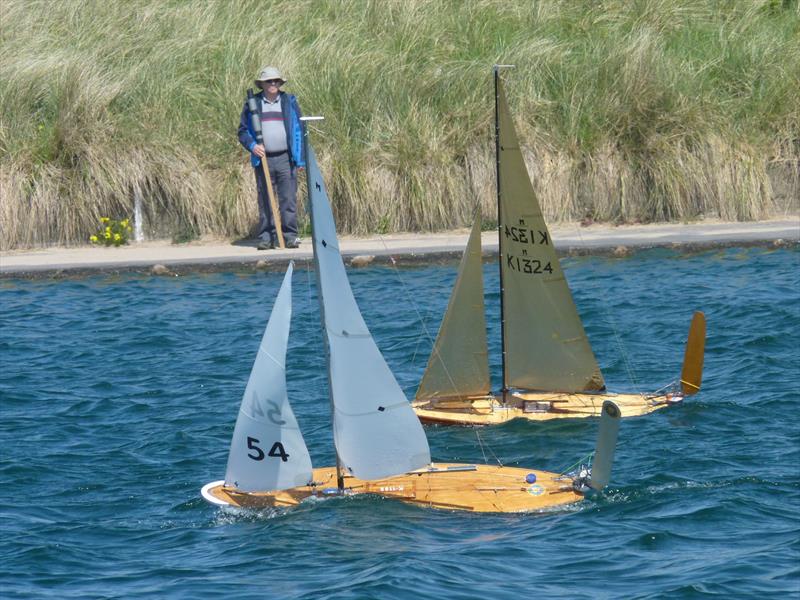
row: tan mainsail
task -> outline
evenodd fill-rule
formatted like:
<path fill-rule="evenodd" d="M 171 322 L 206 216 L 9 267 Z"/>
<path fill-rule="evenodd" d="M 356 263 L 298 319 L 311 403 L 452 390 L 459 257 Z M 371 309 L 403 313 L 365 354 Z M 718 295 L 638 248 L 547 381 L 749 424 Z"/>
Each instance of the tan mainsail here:
<path fill-rule="evenodd" d="M 481 221 L 479 215 L 473 226 L 466 249 L 462 257 L 456 282 L 425 372 L 416 394 L 416 400 L 438 398 L 460 398 L 488 395 L 490 391 L 486 326 L 485 320 L 481 250 Z"/>
<path fill-rule="evenodd" d="M 601 390 L 605 387 L 603 378 L 587 339 L 526 169 L 502 86 L 498 79 L 499 145 L 499 202 L 500 256 L 502 275 L 503 328 L 505 357 L 504 387 L 534 390 L 573 392 Z"/>

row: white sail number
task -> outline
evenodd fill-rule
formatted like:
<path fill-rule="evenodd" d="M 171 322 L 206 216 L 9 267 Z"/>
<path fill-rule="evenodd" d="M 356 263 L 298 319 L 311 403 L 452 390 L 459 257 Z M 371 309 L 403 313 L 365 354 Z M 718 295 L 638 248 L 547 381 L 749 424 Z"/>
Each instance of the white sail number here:
<path fill-rule="evenodd" d="M 281 442 L 275 442 L 267 453 L 259 446 L 260 440 L 256 438 L 248 436 L 247 439 L 247 445 L 248 449 L 253 451 L 255 454 L 248 452 L 247 456 L 253 460 L 258 461 L 262 461 L 267 457 L 280 458 L 283 462 L 287 462 L 289 457 L 284 448 Z"/>

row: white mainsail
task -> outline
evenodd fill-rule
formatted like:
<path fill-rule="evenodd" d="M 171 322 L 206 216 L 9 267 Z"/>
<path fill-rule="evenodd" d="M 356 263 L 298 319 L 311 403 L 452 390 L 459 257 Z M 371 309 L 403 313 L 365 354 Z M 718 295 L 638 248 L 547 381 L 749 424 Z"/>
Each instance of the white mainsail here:
<path fill-rule="evenodd" d="M 418 469 L 430 465 L 430 450 L 421 424 L 373 340 L 354 299 L 339 249 L 334 220 L 330 204 L 311 144 L 307 148 L 307 170 L 311 210 L 314 252 L 317 270 L 324 328 L 329 352 L 329 376 L 333 409 L 334 441 L 340 462 L 347 471 L 358 478 L 369 480 L 387 477 Z"/>
<path fill-rule="evenodd" d="M 502 295 L 504 320 L 503 331 L 506 360 L 504 386 L 525 389 L 570 392 L 601 390 L 605 387 L 602 375 L 590 346 L 558 259 L 525 165 L 501 83 L 498 78 L 497 96 L 499 123 L 499 202 L 500 256 L 503 286 Z"/>
<path fill-rule="evenodd" d="M 481 240 L 481 220 L 478 214 L 473 227 L 465 251 L 462 257 L 456 281 L 426 369 L 416 394 L 416 400 L 447 397 L 454 398 L 489 395 L 491 389 L 489 372 L 483 284 Z"/>
<path fill-rule="evenodd" d="M 292 309 L 291 280 L 294 266 L 290 263 L 272 310 L 244 393 L 231 443 L 224 485 L 235 487 L 242 491 L 268 491 L 286 489 L 308 484 L 312 479 L 311 459 L 289 402 L 286 389 L 285 361 Z"/>

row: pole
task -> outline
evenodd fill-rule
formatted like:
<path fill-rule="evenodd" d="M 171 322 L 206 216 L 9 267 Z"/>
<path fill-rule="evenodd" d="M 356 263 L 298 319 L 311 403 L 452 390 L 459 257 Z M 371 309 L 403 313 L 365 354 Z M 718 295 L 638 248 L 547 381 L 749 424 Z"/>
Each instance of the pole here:
<path fill-rule="evenodd" d="M 501 194 L 500 153 L 501 149 L 500 142 L 499 99 L 499 69 L 504 68 L 510 68 L 514 65 L 497 65 L 493 66 L 495 103 L 495 133 L 496 167 L 497 212 L 498 232 L 498 240 L 499 258 L 498 262 L 500 293 L 501 348 L 502 376 L 501 400 L 504 405 L 507 400 L 508 387 L 507 382 L 507 374 L 505 336 L 504 301 L 503 264 L 503 238 L 501 214 Z"/>
<path fill-rule="evenodd" d="M 332 426 L 335 413 L 333 399 L 333 392 L 330 369 L 330 350 L 328 338 L 319 265 L 317 244 L 318 240 L 316 239 L 317 231 L 314 221 L 313 186 L 312 177 L 319 177 L 316 162 L 312 167 L 309 157 L 308 129 L 303 127 L 303 146 L 307 184 L 307 204 L 311 220 L 312 232 L 312 241 L 316 275 L 317 293 L 324 340 L 328 367 L 328 381 L 330 400 Z M 344 493 L 344 475 L 341 461 L 335 447 L 337 486 L 340 493 Z M 301 121 L 320 120 L 324 117 L 301 117 Z"/>
<path fill-rule="evenodd" d="M 270 177 L 266 155 L 260 158 L 267 189 L 267 193 L 279 244 L 279 248 L 285 248 L 285 243 L 282 231 L 282 225 L 279 208 L 274 193 Z M 248 107 L 251 115 L 251 125 L 256 135 L 256 142 L 263 146 L 264 142 L 259 112 L 256 101 L 251 89 L 248 89 L 247 96 Z"/>

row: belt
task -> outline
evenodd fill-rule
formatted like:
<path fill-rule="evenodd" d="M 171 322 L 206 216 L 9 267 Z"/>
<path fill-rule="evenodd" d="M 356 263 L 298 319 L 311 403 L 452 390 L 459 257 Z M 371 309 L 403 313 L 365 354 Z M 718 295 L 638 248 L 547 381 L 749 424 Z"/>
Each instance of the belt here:
<path fill-rule="evenodd" d="M 269 157 L 275 157 L 283 155 L 288 153 L 288 149 L 286 150 L 274 152 L 266 152 L 266 156 Z"/>

